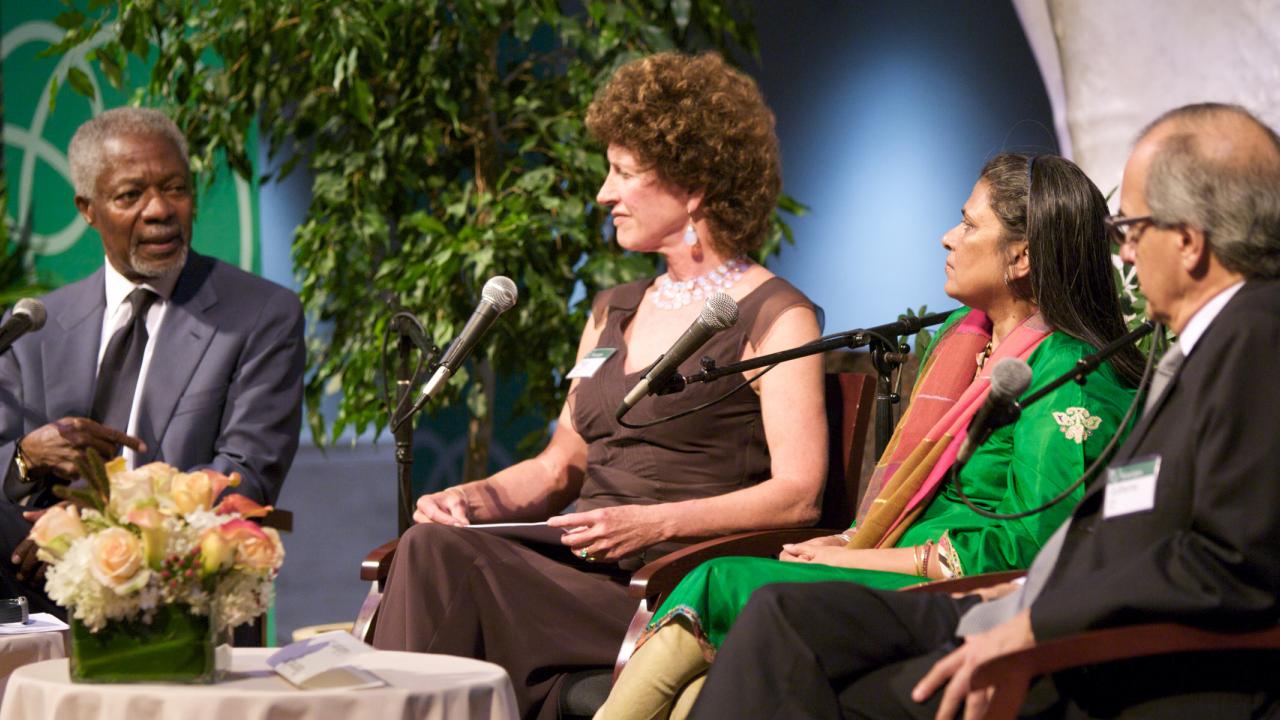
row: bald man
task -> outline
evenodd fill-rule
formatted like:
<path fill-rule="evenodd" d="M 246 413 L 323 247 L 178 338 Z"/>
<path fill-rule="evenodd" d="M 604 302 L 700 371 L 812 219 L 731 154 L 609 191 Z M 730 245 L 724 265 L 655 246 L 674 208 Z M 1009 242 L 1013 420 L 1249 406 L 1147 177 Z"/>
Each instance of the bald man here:
<path fill-rule="evenodd" d="M 953 717 L 981 717 L 987 691 L 970 691 L 972 670 L 994 656 L 1086 630 L 1169 620 L 1218 630 L 1275 627 L 1280 616 L 1280 381 L 1280 137 L 1241 107 L 1201 103 L 1167 112 L 1143 131 L 1125 168 L 1119 215 L 1110 221 L 1121 234 L 1121 258 L 1134 265 L 1152 317 L 1169 325 L 1180 338 L 1162 362 L 1141 420 L 1111 463 L 1104 482 L 1094 482 L 1071 518 L 1038 555 L 1024 584 L 966 598 L 884 592 L 844 583 L 769 586 L 755 594 L 723 644 L 692 714 L 693 718 Z M 1280 714 L 1280 661 L 1276 653 L 1215 653 L 1134 660 L 1055 675 L 1034 685 L 1024 713 L 1051 717 L 1274 717 Z"/>

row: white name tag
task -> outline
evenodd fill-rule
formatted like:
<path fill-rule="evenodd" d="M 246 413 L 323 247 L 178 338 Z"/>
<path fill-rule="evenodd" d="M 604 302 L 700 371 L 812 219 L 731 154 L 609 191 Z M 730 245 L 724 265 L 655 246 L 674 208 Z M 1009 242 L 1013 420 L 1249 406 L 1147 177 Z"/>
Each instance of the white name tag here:
<path fill-rule="evenodd" d="M 566 377 L 570 379 L 579 378 L 591 378 L 610 356 L 617 352 L 615 348 L 598 347 L 585 355 L 571 370 Z"/>
<path fill-rule="evenodd" d="M 1157 454 L 1137 459 L 1126 466 L 1108 469 L 1106 479 L 1103 513 L 1105 519 L 1151 510 L 1154 506 L 1158 474 L 1161 458 Z"/>

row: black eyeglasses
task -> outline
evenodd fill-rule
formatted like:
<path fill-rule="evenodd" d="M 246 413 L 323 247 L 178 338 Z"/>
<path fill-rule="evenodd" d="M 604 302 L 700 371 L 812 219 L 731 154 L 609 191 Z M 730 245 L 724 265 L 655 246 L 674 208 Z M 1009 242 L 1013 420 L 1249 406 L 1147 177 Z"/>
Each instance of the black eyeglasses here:
<path fill-rule="evenodd" d="M 1121 216 L 1112 216 L 1105 219 L 1104 223 L 1107 230 L 1112 236 L 1114 242 L 1121 247 L 1138 241 L 1141 236 L 1142 231 L 1147 225 L 1158 224 L 1153 217 L 1148 215 L 1131 217 Z"/>

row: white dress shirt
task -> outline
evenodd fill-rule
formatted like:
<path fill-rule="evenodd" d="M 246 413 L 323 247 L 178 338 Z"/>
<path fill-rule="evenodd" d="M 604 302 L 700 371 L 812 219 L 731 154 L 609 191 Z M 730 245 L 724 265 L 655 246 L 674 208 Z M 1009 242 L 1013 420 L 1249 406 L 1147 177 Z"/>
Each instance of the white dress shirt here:
<path fill-rule="evenodd" d="M 105 263 L 105 296 L 106 302 L 98 354 L 99 371 L 106 348 L 113 335 L 132 321 L 132 307 L 126 299 L 136 287 L 146 287 L 158 296 L 147 311 L 146 324 L 148 336 L 132 401 L 127 428 L 123 429 L 129 435 L 135 435 L 141 397 L 145 386 L 155 340 L 164 318 L 181 269 L 176 270 L 168 275 L 139 283 L 132 282 L 116 270 L 108 259 Z M 136 453 L 127 446 L 122 452 L 129 469 L 134 468 Z"/>

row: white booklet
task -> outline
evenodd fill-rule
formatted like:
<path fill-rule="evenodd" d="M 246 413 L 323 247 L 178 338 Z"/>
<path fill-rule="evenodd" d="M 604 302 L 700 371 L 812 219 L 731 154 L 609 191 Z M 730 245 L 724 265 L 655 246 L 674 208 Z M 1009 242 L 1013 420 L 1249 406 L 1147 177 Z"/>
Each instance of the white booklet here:
<path fill-rule="evenodd" d="M 467 526 L 472 529 L 493 534 L 502 537 L 528 542 L 558 545 L 563 546 L 561 539 L 565 533 L 565 529 L 550 526 L 545 522 L 532 522 L 530 523 L 505 523 L 475 524 Z"/>
<path fill-rule="evenodd" d="M 15 635 L 68 630 L 70 626 L 49 613 L 31 613 L 26 623 L 6 623 L 0 624 L 0 635 Z"/>
<path fill-rule="evenodd" d="M 387 683 L 367 669 L 354 666 L 350 663 L 361 654 L 375 652 L 374 648 L 360 641 L 346 631 L 332 631 L 290 644 L 269 657 L 266 662 L 276 673 L 297 687 L 308 690 L 327 689 L 361 689 L 381 687 Z"/>

